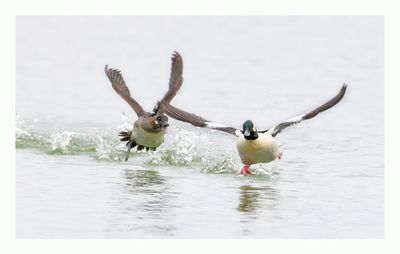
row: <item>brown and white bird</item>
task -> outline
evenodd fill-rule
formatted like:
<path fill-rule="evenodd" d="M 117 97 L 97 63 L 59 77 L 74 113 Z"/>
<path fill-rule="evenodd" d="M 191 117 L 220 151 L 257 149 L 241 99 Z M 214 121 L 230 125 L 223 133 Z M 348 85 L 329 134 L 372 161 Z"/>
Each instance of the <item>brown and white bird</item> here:
<path fill-rule="evenodd" d="M 163 105 L 168 105 L 177 93 L 181 86 L 183 81 L 182 72 L 183 74 L 183 63 L 182 58 L 179 53 L 175 51 L 171 59 L 172 63 L 169 84 L 169 89 L 162 99 L 156 105 L 152 112 L 145 111 L 137 101 L 132 97 L 129 89 L 126 85 L 120 70 L 116 69 L 108 68 L 108 65 L 105 66 L 105 72 L 112 85 L 113 89 L 128 103 L 138 116 L 138 118 L 134 123 L 133 130 L 121 131 L 119 134 L 121 141 L 127 141 L 127 154 L 125 160 L 126 162 L 128 160 L 131 148 L 137 146 L 138 152 L 144 148 L 154 150 L 164 142 L 164 135 L 168 126 L 168 118 L 164 113 Z"/>
<path fill-rule="evenodd" d="M 197 115 L 183 111 L 165 102 L 162 102 L 163 107 L 166 114 L 174 119 L 189 123 L 195 126 L 208 128 L 226 132 L 238 137 L 236 144 L 239 155 L 244 165 L 240 172 L 242 175 L 253 174 L 250 170 L 251 165 L 259 163 L 267 163 L 281 158 L 282 154 L 279 150 L 275 138 L 275 136 L 280 133 L 283 129 L 314 117 L 318 114 L 332 107 L 341 101 L 346 91 L 347 85 L 343 84 L 338 94 L 331 99 L 320 106 L 309 112 L 292 118 L 280 123 L 272 128 L 262 131 L 258 131 L 252 121 L 248 120 L 243 123 L 241 130 L 222 124 L 216 123 L 205 119 Z"/>

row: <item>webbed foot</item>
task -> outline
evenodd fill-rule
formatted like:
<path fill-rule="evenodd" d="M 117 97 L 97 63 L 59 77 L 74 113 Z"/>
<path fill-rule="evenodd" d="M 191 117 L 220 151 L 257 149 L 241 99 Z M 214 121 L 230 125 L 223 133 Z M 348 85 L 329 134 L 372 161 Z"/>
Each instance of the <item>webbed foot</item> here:
<path fill-rule="evenodd" d="M 244 166 L 243 167 L 239 173 L 240 174 L 245 175 L 243 176 L 249 175 L 254 173 L 250 171 L 250 167 L 247 165 L 246 165 Z"/>

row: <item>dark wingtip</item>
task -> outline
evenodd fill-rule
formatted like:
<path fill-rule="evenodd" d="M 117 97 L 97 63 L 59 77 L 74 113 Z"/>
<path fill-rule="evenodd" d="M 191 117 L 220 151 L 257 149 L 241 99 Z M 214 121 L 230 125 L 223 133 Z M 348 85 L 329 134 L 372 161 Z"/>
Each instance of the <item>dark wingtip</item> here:
<path fill-rule="evenodd" d="M 336 95 L 333 100 L 334 102 L 331 106 L 331 107 L 338 103 L 340 101 L 341 101 L 344 96 L 345 95 L 348 84 L 344 83 L 343 84 L 338 94 L 337 93 L 337 97 Z"/>
<path fill-rule="evenodd" d="M 173 51 L 172 59 L 179 58 L 181 58 L 181 56 L 177 51 Z"/>
<path fill-rule="evenodd" d="M 340 99 L 340 101 L 343 97 L 347 89 L 348 85 L 347 83 L 343 83 L 343 84 L 339 93 L 340 95 L 341 93 Z"/>

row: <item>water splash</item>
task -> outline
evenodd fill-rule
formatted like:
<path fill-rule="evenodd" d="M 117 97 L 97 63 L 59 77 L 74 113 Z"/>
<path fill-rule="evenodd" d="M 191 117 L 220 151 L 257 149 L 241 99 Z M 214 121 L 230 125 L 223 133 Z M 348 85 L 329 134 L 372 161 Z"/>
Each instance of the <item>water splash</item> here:
<path fill-rule="evenodd" d="M 233 174 L 237 173 L 240 166 L 240 165 L 237 161 L 233 155 L 231 155 L 214 165 L 210 165 L 212 160 L 209 160 L 208 165 L 201 171 L 202 173 L 211 174 Z"/>
<path fill-rule="evenodd" d="M 116 134 L 121 130 L 131 129 L 133 125 L 128 122 L 127 117 L 123 115 L 123 123 L 107 131 L 92 128 L 85 132 L 66 130 L 54 133 L 41 133 L 35 129 L 34 124 L 23 120 L 19 117 L 16 118 L 16 148 L 31 148 L 41 150 L 50 155 L 68 155 L 87 154 L 91 157 L 97 160 L 108 161 L 122 161 L 125 157 L 126 149 L 125 144 L 120 142 Z M 144 163 L 148 165 L 163 165 L 186 166 L 192 163 L 201 162 L 202 158 L 197 152 L 196 146 L 204 137 L 198 135 L 192 132 L 177 128 L 173 130 L 166 138 L 166 142 L 158 148 L 156 152 L 146 152 L 147 161 Z M 138 152 L 132 151 L 131 159 L 134 160 L 136 154 L 141 154 L 144 152 Z"/>
<path fill-rule="evenodd" d="M 154 152 L 149 153 L 149 158 L 146 162 L 147 165 L 164 164 L 169 165 L 182 166 L 186 166 L 192 163 L 198 162 L 202 162 L 202 157 L 197 154 L 196 147 L 201 137 L 192 132 L 178 128 L 173 130 L 174 135 L 168 135 L 167 140 L 164 145 Z"/>
<path fill-rule="evenodd" d="M 130 121 L 129 123 L 128 117 L 124 111 L 121 115 L 123 121 L 119 126 L 118 124 L 117 129 L 122 131 L 127 130 L 131 130 L 133 129 L 133 125 Z"/>
<path fill-rule="evenodd" d="M 201 173 L 212 174 L 238 174 L 240 170 L 243 165 L 237 160 L 233 154 L 220 161 L 215 164 L 211 164 L 211 162 L 216 160 L 211 160 L 206 167 L 202 169 Z M 278 168 L 275 161 L 267 164 L 256 164 L 251 166 L 251 170 L 253 173 L 252 177 L 256 176 L 257 177 L 272 177 L 276 175 L 279 175 Z"/>
<path fill-rule="evenodd" d="M 122 144 L 115 144 L 112 140 L 108 139 L 103 136 L 99 134 L 96 134 L 93 138 L 94 141 L 96 145 L 96 159 L 98 160 L 113 161 L 120 161 L 124 158 L 124 154 L 125 146 Z"/>
<path fill-rule="evenodd" d="M 277 166 L 276 161 L 271 162 L 266 164 L 263 163 L 252 165 L 251 169 L 255 176 L 259 176 L 266 177 L 264 176 L 271 177 L 271 178 L 276 176 L 279 175 L 279 170 Z"/>
<path fill-rule="evenodd" d="M 27 123 L 25 120 L 21 119 L 19 115 L 17 115 L 15 120 L 16 122 L 15 128 L 16 132 L 16 138 L 23 137 L 30 137 L 31 135 L 31 133 L 30 132 L 33 126 L 28 124 Z"/>
<path fill-rule="evenodd" d="M 66 154 L 70 153 L 71 141 L 74 138 L 75 143 L 77 143 L 76 140 L 80 138 L 79 133 L 67 131 L 62 132 L 53 134 L 49 137 L 49 141 L 51 146 L 51 153 L 58 154 Z"/>
<path fill-rule="evenodd" d="M 47 139 L 41 135 L 39 134 L 35 134 L 34 131 L 34 125 L 30 124 L 26 121 L 22 119 L 17 114 L 16 118 L 16 122 L 15 127 L 16 131 L 15 136 L 16 144 L 16 148 L 32 148 L 43 149 L 49 145 Z"/>
<path fill-rule="evenodd" d="M 86 153 L 95 153 L 94 158 L 101 160 L 118 160 L 123 157 L 121 155 L 121 150 L 118 146 L 118 141 L 116 137 L 114 138 L 104 133 L 100 133 L 96 128 L 92 128 L 88 133 L 73 131 L 63 131 L 50 134 L 43 134 L 38 132 L 33 124 L 21 119 L 17 115 L 16 122 L 16 148 L 29 148 L 38 149 L 52 155 L 72 155 Z"/>
<path fill-rule="evenodd" d="M 40 133 L 36 130 L 33 124 L 16 117 L 16 148 L 31 148 L 41 150 L 51 155 L 69 155 L 86 154 L 95 159 L 101 161 L 122 161 L 125 157 L 126 149 L 125 144 L 120 142 L 116 134 L 120 130 L 132 129 L 132 125 L 127 120 L 126 116 L 123 114 L 123 123 L 107 131 L 91 128 L 86 132 L 82 132 L 67 130 L 50 134 Z M 187 166 L 202 167 L 201 172 L 207 174 L 237 174 L 242 166 L 235 153 L 227 156 L 224 152 L 219 152 L 214 149 L 210 151 L 209 147 L 214 147 L 216 144 L 212 142 L 207 134 L 200 134 L 179 128 L 172 128 L 166 136 L 164 144 L 157 149 L 157 151 L 141 152 L 132 151 L 131 160 L 139 160 L 143 163 L 143 156 L 137 156 L 140 154 L 146 154 L 144 165 L 157 166 L 163 165 L 176 166 Z M 273 163 L 253 165 L 251 168 L 255 176 L 272 176 L 278 174 L 278 170 L 274 161 Z"/>

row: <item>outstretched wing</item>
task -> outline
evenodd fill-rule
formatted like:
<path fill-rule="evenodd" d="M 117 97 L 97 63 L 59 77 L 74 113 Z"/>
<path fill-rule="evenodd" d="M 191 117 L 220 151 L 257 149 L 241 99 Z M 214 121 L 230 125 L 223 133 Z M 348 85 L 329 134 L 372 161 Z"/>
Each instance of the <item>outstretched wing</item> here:
<path fill-rule="evenodd" d="M 117 69 L 108 68 L 108 64 L 105 67 L 105 72 L 111 83 L 113 88 L 116 92 L 118 94 L 127 102 L 136 113 L 139 117 L 147 114 L 147 112 L 143 110 L 143 109 L 139 103 L 131 97 L 131 95 L 129 89 L 126 85 L 124 80 L 121 74 L 121 71 Z"/>
<path fill-rule="evenodd" d="M 235 128 L 227 126 L 223 124 L 216 123 L 205 119 L 197 115 L 190 113 L 186 112 L 171 105 L 167 103 L 160 103 L 165 113 L 169 116 L 177 120 L 189 123 L 195 126 L 199 127 L 203 127 L 217 130 L 226 132 L 234 135 L 237 136 L 239 131 Z"/>
<path fill-rule="evenodd" d="M 347 88 L 347 84 L 343 84 L 343 85 L 338 94 L 334 97 L 322 105 L 316 108 L 308 113 L 289 119 L 288 120 L 277 125 L 271 129 L 270 129 L 263 131 L 258 131 L 261 132 L 265 132 L 270 131 L 272 136 L 274 137 L 284 129 L 295 124 L 297 124 L 305 120 L 310 119 L 314 117 L 320 113 L 332 107 L 338 103 L 343 98 Z"/>
<path fill-rule="evenodd" d="M 161 114 L 165 111 L 162 105 L 167 104 L 171 103 L 170 102 L 175 96 L 181 87 L 183 82 L 183 76 L 182 78 L 183 70 L 183 62 L 182 58 L 178 52 L 174 51 L 174 55 L 173 53 L 171 60 L 172 61 L 171 66 L 170 79 L 169 84 L 169 88 L 167 92 L 162 99 L 162 100 L 158 102 L 153 110 L 153 114 Z"/>
<path fill-rule="evenodd" d="M 183 76 L 182 78 L 183 70 L 183 62 L 182 58 L 178 52 L 174 51 L 174 53 L 171 59 L 172 63 L 171 64 L 171 69 L 169 85 L 169 89 L 162 99 L 163 102 L 170 103 L 170 101 L 174 98 L 178 91 L 181 87 L 183 82 Z"/>

